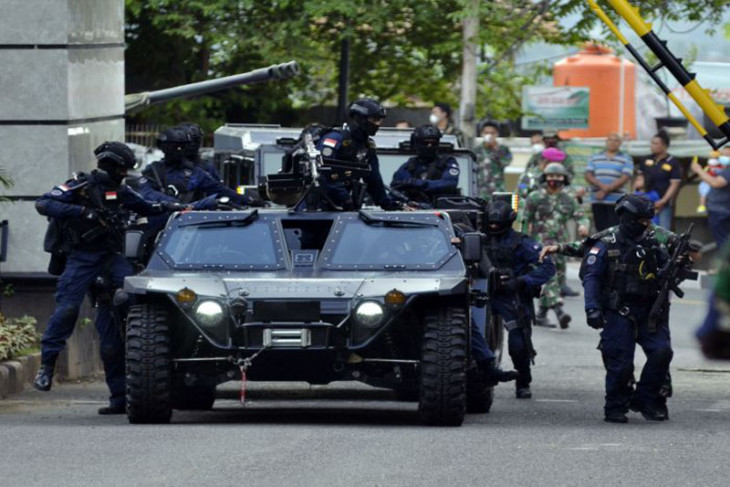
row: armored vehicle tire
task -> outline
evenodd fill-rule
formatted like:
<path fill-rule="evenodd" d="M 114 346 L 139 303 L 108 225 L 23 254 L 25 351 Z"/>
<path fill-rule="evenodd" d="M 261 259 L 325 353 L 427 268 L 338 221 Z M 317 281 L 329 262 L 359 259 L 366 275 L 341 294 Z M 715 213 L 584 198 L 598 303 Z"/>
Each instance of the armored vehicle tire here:
<path fill-rule="evenodd" d="M 127 320 L 126 375 L 126 391 L 127 413 L 129 422 L 134 424 L 147 423 L 169 423 L 172 413 L 171 391 L 172 387 L 172 364 L 169 341 L 169 315 L 161 306 L 144 304 L 131 306 Z"/>
<path fill-rule="evenodd" d="M 466 411 L 466 373 L 468 346 L 467 327 L 468 320 L 466 311 L 457 307 L 446 307 L 427 313 L 424 322 L 424 333 L 420 366 L 419 387 L 419 415 L 422 422 L 429 425 L 459 426 L 463 421 Z"/>
<path fill-rule="evenodd" d="M 215 395 L 216 391 L 215 386 L 181 386 L 175 388 L 172 393 L 172 408 L 180 410 L 208 410 L 212 409 L 215 399 Z"/>

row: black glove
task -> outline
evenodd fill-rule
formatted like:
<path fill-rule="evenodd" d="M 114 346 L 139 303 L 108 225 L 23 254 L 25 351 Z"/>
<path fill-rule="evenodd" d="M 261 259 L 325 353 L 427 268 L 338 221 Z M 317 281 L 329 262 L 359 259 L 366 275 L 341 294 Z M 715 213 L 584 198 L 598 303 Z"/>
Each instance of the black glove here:
<path fill-rule="evenodd" d="M 258 208 L 267 206 L 267 202 L 265 200 L 258 198 L 249 197 L 248 200 L 247 205 L 251 207 Z"/>
<path fill-rule="evenodd" d="M 81 213 L 81 217 L 85 220 L 89 221 L 93 221 L 98 219 L 98 213 L 94 210 L 90 208 L 84 207 Z"/>
<path fill-rule="evenodd" d="M 606 321 L 601 310 L 599 309 L 591 309 L 586 312 L 587 324 L 592 328 L 597 329 L 601 329 L 605 327 Z"/>

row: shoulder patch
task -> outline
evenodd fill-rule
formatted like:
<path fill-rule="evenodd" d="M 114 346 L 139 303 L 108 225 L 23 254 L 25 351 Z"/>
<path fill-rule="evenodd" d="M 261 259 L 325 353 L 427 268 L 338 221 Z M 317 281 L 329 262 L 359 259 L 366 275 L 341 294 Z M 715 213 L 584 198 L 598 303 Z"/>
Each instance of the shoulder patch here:
<path fill-rule="evenodd" d="M 595 263 L 597 259 L 596 255 L 589 255 L 586 260 L 586 264 L 588 265 L 592 265 Z"/>
<path fill-rule="evenodd" d="M 62 195 L 65 190 L 63 191 L 60 189 L 53 189 L 50 193 L 51 196 L 55 196 L 57 197 Z"/>
<path fill-rule="evenodd" d="M 71 188 L 66 184 L 62 184 L 58 186 L 58 187 L 61 192 L 64 192 L 69 190 Z M 54 191 L 58 191 L 59 190 L 54 190 Z"/>
<path fill-rule="evenodd" d="M 338 142 L 336 139 L 330 138 L 328 138 L 323 141 L 323 145 L 329 147 L 333 148 L 337 146 Z"/>
<path fill-rule="evenodd" d="M 327 146 L 323 148 L 321 152 L 323 156 L 327 157 L 332 155 L 334 151 L 332 147 L 328 146 Z"/>
<path fill-rule="evenodd" d="M 460 172 L 458 167 L 453 167 L 449 169 L 449 174 L 453 176 L 458 176 Z"/>
<path fill-rule="evenodd" d="M 594 246 L 589 250 L 589 254 L 594 254 L 594 255 L 599 253 L 600 252 L 600 248 L 596 246 Z"/>

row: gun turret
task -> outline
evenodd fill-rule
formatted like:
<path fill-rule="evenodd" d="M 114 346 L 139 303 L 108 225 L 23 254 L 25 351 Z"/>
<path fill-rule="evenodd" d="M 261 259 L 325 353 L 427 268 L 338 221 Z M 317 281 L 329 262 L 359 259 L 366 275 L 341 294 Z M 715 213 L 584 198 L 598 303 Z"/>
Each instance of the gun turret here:
<path fill-rule="evenodd" d="M 209 93 L 240 85 L 246 85 L 271 80 L 283 80 L 291 78 L 299 74 L 300 70 L 297 61 L 290 62 L 274 65 L 245 73 L 167 88 L 165 89 L 125 95 L 125 111 L 129 113 L 140 110 L 149 105 L 165 102 L 172 99 L 190 97 Z"/>

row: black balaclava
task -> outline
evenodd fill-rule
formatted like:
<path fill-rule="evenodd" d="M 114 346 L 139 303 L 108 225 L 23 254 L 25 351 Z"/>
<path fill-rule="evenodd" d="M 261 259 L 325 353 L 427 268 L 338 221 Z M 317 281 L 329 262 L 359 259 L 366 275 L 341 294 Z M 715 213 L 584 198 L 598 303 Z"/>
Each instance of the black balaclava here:
<path fill-rule="evenodd" d="M 619 229 L 622 234 L 633 240 L 638 240 L 643 235 L 647 228 L 647 225 L 642 224 L 636 216 L 629 212 L 623 212 L 619 217 Z"/>

